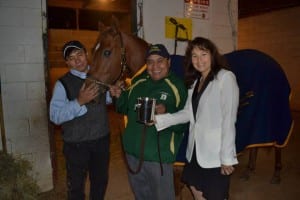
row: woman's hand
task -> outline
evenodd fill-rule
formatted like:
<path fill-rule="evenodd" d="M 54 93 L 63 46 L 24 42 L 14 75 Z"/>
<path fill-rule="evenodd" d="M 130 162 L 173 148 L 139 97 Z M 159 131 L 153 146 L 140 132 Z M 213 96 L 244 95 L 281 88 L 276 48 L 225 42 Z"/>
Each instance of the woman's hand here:
<path fill-rule="evenodd" d="M 155 114 L 162 114 L 166 113 L 166 106 L 165 105 L 160 103 L 161 104 L 157 104 L 155 107 Z"/>
<path fill-rule="evenodd" d="M 162 114 L 166 113 L 166 106 L 164 104 L 160 103 L 161 104 L 156 104 L 155 107 L 155 114 Z M 151 126 L 155 124 L 156 122 L 154 119 L 153 122 L 146 123 L 147 126 Z"/>
<path fill-rule="evenodd" d="M 221 174 L 226 175 L 231 175 L 233 173 L 234 169 L 234 167 L 230 165 L 229 166 L 223 165 L 221 165 Z"/>

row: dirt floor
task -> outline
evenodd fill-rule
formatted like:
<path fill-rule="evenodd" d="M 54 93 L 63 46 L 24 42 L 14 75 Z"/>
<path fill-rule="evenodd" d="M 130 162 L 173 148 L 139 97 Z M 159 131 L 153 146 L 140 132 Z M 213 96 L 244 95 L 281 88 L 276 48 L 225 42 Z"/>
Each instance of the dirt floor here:
<path fill-rule="evenodd" d="M 300 192 L 299 188 L 300 178 L 300 160 L 298 154 L 300 146 L 300 137 L 299 133 L 300 129 L 300 112 L 294 112 L 293 115 L 295 122 L 293 132 L 290 138 L 288 145 L 282 149 L 282 159 L 283 167 L 281 173 L 281 180 L 280 184 L 271 184 L 270 181 L 273 173 L 274 165 L 274 153 L 273 149 L 261 148 L 259 149 L 257 158 L 256 171 L 251 174 L 250 179 L 246 181 L 240 178 L 247 165 L 248 159 L 248 153 L 246 150 L 243 155 L 239 156 L 239 162 L 233 175 L 231 180 L 231 200 L 293 200 L 300 199 Z M 105 200 L 130 200 L 134 199 L 127 180 L 127 173 L 122 156 L 120 145 L 120 133 L 123 127 L 122 120 L 122 116 L 114 113 L 113 109 L 110 109 L 111 142 L 111 151 L 110 172 L 109 183 Z M 61 153 L 61 139 L 59 129 L 56 129 L 54 136 L 56 148 L 56 163 L 55 188 L 51 191 L 40 194 L 40 200 L 62 200 L 66 199 L 65 175 L 64 159 Z M 188 189 L 184 187 L 181 194 L 177 199 L 188 200 L 192 200 L 193 199 Z M 88 184 L 86 189 L 88 192 Z"/>

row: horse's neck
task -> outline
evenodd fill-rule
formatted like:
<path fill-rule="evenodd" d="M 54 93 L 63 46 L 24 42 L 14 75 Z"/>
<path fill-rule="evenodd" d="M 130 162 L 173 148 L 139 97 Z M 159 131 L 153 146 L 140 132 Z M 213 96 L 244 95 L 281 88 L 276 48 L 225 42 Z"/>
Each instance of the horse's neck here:
<path fill-rule="evenodd" d="M 123 32 L 124 43 L 125 49 L 126 47 L 126 52 L 127 62 L 129 67 L 131 71 L 131 74 L 132 76 L 138 72 L 140 68 L 142 68 L 145 64 L 145 54 L 148 47 L 148 43 L 145 41 L 132 35 L 124 34 Z"/>

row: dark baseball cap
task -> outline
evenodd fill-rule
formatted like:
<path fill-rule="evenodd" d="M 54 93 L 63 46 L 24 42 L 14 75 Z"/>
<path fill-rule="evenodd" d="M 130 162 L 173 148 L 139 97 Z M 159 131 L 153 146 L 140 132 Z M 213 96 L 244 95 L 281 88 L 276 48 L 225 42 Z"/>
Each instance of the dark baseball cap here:
<path fill-rule="evenodd" d="M 164 45 L 162 44 L 152 44 L 154 45 L 150 45 L 146 53 L 146 59 L 151 55 L 158 55 L 163 57 L 169 59 L 170 56 L 168 51 Z"/>
<path fill-rule="evenodd" d="M 66 43 L 65 44 L 62 49 L 64 59 L 66 60 L 73 50 L 77 49 L 78 50 L 82 50 L 82 48 L 85 52 L 86 50 L 84 46 L 81 42 L 74 40 L 72 41 L 70 41 Z"/>

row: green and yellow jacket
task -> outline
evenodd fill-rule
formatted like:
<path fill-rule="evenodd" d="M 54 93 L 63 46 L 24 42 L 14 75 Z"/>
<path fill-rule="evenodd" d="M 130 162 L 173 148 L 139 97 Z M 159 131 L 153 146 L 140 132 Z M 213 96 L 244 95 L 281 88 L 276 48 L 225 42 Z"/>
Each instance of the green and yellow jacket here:
<path fill-rule="evenodd" d="M 140 157 L 142 137 L 145 125 L 137 121 L 137 113 L 135 107 L 138 97 L 147 97 L 156 99 L 156 105 L 161 103 L 165 105 L 168 113 L 172 113 L 176 112 L 184 107 L 187 97 L 187 90 L 183 81 L 172 72 L 169 72 L 168 76 L 158 81 L 153 81 L 146 71 L 133 79 L 130 87 L 120 95 L 116 102 L 116 108 L 118 112 L 127 115 L 128 121 L 124 132 L 122 136 L 125 152 L 139 159 Z M 158 136 L 159 138 L 161 162 L 165 163 L 170 163 L 175 161 L 177 152 L 182 139 L 184 131 L 187 129 L 187 124 L 178 124 L 158 132 L 154 126 L 147 126 L 146 131 L 146 136 L 144 150 L 144 161 L 152 161 L 159 162 L 158 145 Z"/>

